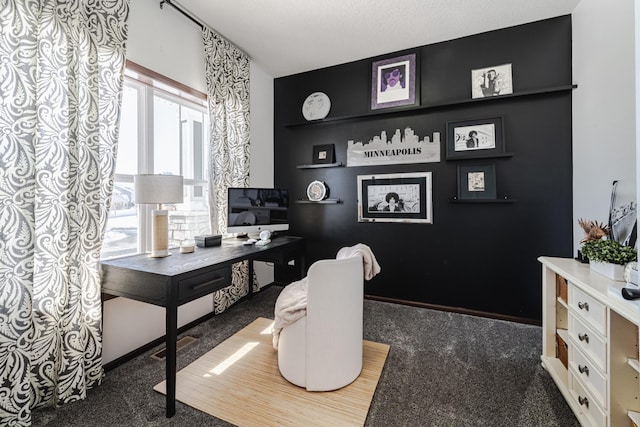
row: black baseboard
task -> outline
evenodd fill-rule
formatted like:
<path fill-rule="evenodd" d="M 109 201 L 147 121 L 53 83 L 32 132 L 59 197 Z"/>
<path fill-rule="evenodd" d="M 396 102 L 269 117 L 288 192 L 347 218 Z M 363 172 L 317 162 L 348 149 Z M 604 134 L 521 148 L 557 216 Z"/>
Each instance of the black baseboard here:
<path fill-rule="evenodd" d="M 524 318 L 515 316 L 511 316 L 488 312 L 457 307 L 446 306 L 412 301 L 371 295 L 365 295 L 365 299 L 378 301 L 423 308 L 469 315 L 513 322 L 532 325 L 541 326 L 541 320 Z"/>

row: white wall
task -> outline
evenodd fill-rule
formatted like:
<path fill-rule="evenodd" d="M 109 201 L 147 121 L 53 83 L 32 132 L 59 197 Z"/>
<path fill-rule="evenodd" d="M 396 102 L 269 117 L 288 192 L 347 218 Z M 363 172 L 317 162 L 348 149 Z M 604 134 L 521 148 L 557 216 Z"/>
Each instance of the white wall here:
<path fill-rule="evenodd" d="M 206 87 L 201 33 L 200 28 L 169 6 L 159 9 L 159 0 L 131 0 L 128 24 L 127 59 L 202 92 L 206 92 Z M 165 312 L 162 308 L 122 298 L 116 298 L 105 302 L 103 316 L 103 363 L 107 363 L 164 335 L 165 327 Z M 251 173 L 251 184 L 268 186 L 273 184 L 273 78 L 252 62 L 251 67 Z M 179 307 L 178 324 L 182 326 L 213 311 L 213 301 L 210 295 Z M 272 267 L 256 262 L 256 272 L 259 282 L 264 285 L 273 282 Z"/>
<path fill-rule="evenodd" d="M 160 9 L 158 0 L 130 0 L 130 12 L 128 22 L 127 59 L 195 89 L 206 93 L 205 71 L 204 64 L 201 31 L 199 27 L 180 14 L 170 6 L 165 5 L 164 9 Z"/>
<path fill-rule="evenodd" d="M 250 103 L 251 119 L 250 174 L 250 186 L 257 187 L 270 187 L 274 185 L 274 138 L 273 124 L 274 112 L 273 77 L 269 75 L 258 65 L 252 61 L 250 69 Z M 259 286 L 261 287 L 274 281 L 273 264 L 255 262 L 254 266 Z"/>
<path fill-rule="evenodd" d="M 250 185 L 256 187 L 269 187 L 274 185 L 274 141 L 273 134 L 274 108 L 273 77 L 269 75 L 256 63 L 252 62 L 250 80 L 251 139 L 251 162 Z"/>
<path fill-rule="evenodd" d="M 574 253 L 580 248 L 579 241 L 584 234 L 577 224 L 579 218 L 607 223 L 612 185 L 613 180 L 619 180 L 618 194 L 621 199 L 636 200 L 636 156 L 635 43 L 634 0 L 622 0 L 608 2 L 597 0 L 581 0 L 572 15 L 573 41 L 573 78 L 578 87 L 573 93 L 573 205 L 574 227 Z"/>

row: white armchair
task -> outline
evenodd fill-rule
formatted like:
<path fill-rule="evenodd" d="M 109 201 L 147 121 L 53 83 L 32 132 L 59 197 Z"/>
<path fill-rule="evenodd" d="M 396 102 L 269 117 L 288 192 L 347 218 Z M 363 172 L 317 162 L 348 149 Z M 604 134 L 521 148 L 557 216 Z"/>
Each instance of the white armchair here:
<path fill-rule="evenodd" d="M 326 391 L 338 389 L 351 383 L 359 376 L 362 368 L 363 330 L 363 259 L 360 255 L 341 259 L 316 261 L 308 270 L 307 311 L 306 315 L 283 328 L 279 335 L 278 354 L 278 365 L 282 376 L 290 382 L 311 391 Z"/>

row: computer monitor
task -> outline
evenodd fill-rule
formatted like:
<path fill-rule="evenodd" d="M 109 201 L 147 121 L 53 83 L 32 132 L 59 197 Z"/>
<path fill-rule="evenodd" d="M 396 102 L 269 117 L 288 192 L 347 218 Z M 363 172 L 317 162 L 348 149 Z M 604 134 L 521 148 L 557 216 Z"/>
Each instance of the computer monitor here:
<path fill-rule="evenodd" d="M 268 230 L 272 232 L 289 230 L 288 218 L 289 200 L 288 190 L 272 188 L 228 188 L 227 233 L 246 233 L 257 238 L 261 231 Z"/>

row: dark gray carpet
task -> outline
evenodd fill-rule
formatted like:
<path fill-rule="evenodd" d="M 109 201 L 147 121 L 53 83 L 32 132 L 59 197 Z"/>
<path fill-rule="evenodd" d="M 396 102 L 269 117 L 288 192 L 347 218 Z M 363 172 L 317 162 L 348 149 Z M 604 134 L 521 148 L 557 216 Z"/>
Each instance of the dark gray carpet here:
<path fill-rule="evenodd" d="M 365 300 L 364 339 L 390 344 L 391 349 L 372 402 L 365 426 L 554 426 L 571 427 L 579 424 L 550 377 L 540 364 L 541 344 L 541 328 L 533 326 L 373 301 Z M 164 379 L 164 362 L 150 358 L 157 348 L 108 372 L 101 386 L 89 391 L 86 399 L 56 408 L 38 408 L 33 415 L 33 426 L 226 426 L 230 424 L 178 402 L 176 414 L 171 420 L 164 417 L 164 396 L 152 390 L 153 386 Z M 255 295 L 253 299 L 240 302 L 224 313 L 197 326 L 186 333 L 200 339 L 178 352 L 178 369 L 183 368 L 258 317 L 273 318 L 273 306 L 281 288 L 271 287 Z"/>

